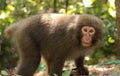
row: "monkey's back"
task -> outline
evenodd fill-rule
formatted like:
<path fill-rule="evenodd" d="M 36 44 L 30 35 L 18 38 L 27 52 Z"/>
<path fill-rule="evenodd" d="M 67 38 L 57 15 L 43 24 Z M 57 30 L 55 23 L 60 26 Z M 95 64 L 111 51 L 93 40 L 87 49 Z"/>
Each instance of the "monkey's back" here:
<path fill-rule="evenodd" d="M 40 37 L 42 39 L 37 41 L 40 42 L 41 50 L 44 55 L 46 55 L 46 51 L 48 51 L 48 56 L 49 58 L 49 54 L 54 56 L 56 52 L 57 53 L 59 54 L 57 55 L 64 55 L 62 54 L 64 50 L 64 54 L 65 52 L 67 57 L 67 52 L 68 54 L 70 50 L 72 50 L 71 48 L 75 46 L 76 44 L 77 46 L 77 39 L 75 37 L 75 32 L 73 32 L 73 27 L 72 23 L 74 22 L 74 16 L 69 15 L 57 14 L 45 14 L 41 16 L 40 19 L 41 22 L 39 23 L 40 25 L 40 29 L 42 29 L 42 31 L 38 31 L 41 33 L 39 33 L 39 37 L 38 38 Z"/>

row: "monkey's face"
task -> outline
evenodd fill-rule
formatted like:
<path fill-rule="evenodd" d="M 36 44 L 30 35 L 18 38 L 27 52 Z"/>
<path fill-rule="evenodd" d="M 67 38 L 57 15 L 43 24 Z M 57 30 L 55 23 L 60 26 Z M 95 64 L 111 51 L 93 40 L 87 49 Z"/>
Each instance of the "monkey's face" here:
<path fill-rule="evenodd" d="M 96 31 L 95 30 L 93 27 L 87 26 L 83 26 L 81 29 L 82 36 L 81 41 L 82 46 L 86 47 L 90 47 L 92 44 L 93 36 L 94 36 Z"/>

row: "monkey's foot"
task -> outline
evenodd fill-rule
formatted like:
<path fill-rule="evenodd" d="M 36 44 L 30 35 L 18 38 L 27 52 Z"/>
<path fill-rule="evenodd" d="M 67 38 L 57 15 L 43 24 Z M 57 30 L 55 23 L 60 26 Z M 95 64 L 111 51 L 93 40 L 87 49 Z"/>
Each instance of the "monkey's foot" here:
<path fill-rule="evenodd" d="M 78 68 L 80 69 L 76 68 L 72 69 L 71 74 L 70 72 L 70 76 L 88 76 L 89 74 L 89 72 L 87 68 L 85 67 L 81 68 Z"/>

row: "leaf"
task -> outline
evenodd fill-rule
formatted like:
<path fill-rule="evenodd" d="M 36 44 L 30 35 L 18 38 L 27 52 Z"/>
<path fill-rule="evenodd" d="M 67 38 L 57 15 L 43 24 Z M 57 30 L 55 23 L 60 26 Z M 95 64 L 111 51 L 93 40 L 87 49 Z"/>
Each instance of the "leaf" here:
<path fill-rule="evenodd" d="M 66 71 L 63 73 L 62 72 L 62 76 L 69 76 L 70 75 L 70 71 L 68 70 Z"/>
<path fill-rule="evenodd" d="M 7 76 L 9 74 L 4 70 L 2 70 L 1 73 L 1 75 Z"/>
<path fill-rule="evenodd" d="M 115 60 L 105 63 L 106 65 L 117 64 L 115 65 L 120 65 L 120 60 Z"/>

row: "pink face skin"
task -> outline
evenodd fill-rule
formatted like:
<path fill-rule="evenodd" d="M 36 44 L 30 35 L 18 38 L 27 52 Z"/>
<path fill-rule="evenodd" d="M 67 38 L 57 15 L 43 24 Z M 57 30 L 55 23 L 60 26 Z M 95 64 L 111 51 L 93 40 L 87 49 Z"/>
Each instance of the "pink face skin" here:
<path fill-rule="evenodd" d="M 92 42 L 92 39 L 95 33 L 96 32 L 94 28 L 89 26 L 83 26 L 85 27 L 81 27 L 83 28 L 81 29 L 83 37 L 82 38 L 82 45 L 86 47 L 87 47 L 91 46 Z"/>

